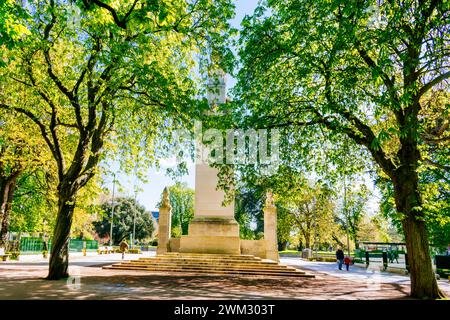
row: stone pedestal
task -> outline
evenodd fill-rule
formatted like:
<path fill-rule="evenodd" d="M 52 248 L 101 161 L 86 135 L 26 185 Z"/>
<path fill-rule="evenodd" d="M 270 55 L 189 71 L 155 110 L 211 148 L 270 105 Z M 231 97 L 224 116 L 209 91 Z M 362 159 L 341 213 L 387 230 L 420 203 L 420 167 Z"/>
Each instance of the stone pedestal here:
<path fill-rule="evenodd" d="M 218 177 L 217 176 L 218 171 L 205 163 L 196 164 L 195 197 L 195 208 L 194 217 L 189 226 L 188 235 L 182 236 L 180 242 L 180 252 L 211 253 L 240 254 L 239 226 L 234 217 L 234 202 L 226 206 L 222 206 L 225 193 L 221 190 L 217 190 Z"/>
<path fill-rule="evenodd" d="M 272 193 L 268 192 L 266 197 L 266 201 L 264 209 L 263 208 L 264 214 L 264 239 L 266 242 L 266 258 L 279 262 L 278 246 L 277 241 L 277 236 L 276 232 L 277 228 L 277 213 L 276 208 L 274 204 Z"/>
<path fill-rule="evenodd" d="M 157 254 L 163 254 L 171 250 L 169 245 L 171 234 L 171 218 L 172 210 L 169 199 L 169 193 L 166 187 L 163 192 L 163 197 L 161 205 L 159 209 L 158 230 L 158 239 Z"/>

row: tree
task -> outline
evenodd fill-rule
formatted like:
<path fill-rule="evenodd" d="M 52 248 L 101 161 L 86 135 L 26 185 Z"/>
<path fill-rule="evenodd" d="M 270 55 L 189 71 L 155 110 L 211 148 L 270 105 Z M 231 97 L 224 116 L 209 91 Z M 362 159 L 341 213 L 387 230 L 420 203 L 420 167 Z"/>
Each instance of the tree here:
<path fill-rule="evenodd" d="M 358 236 L 360 225 L 363 219 L 367 214 L 365 210 L 366 205 L 369 197 L 367 186 L 363 184 L 359 185 L 355 184 L 349 188 L 345 185 L 345 200 L 342 204 L 340 212 L 341 212 L 337 219 L 343 229 L 348 232 L 349 237 L 353 240 L 355 244 L 355 248 L 359 249 L 358 248 Z"/>
<path fill-rule="evenodd" d="M 14 196 L 10 218 L 10 222 L 9 231 L 18 232 L 41 232 L 47 234 L 53 229 L 57 210 L 57 205 L 56 188 L 54 182 L 56 178 L 53 174 L 41 168 L 30 173 L 26 172 L 17 178 L 17 187 Z"/>
<path fill-rule="evenodd" d="M 103 213 L 102 219 L 94 222 L 93 223 L 95 230 L 100 237 L 109 237 L 111 224 L 111 215 L 114 205 L 113 230 L 113 244 L 119 245 L 122 240 L 129 238 L 133 231 L 133 219 L 135 223 L 135 238 L 138 240 L 142 240 L 151 236 L 154 230 L 154 228 L 150 212 L 146 211 L 145 207 L 135 202 L 133 198 L 117 198 L 112 205 L 109 201 L 101 205 L 101 209 Z"/>
<path fill-rule="evenodd" d="M 392 182 L 396 209 L 405 235 L 410 262 L 411 296 L 431 299 L 444 296 L 437 285 L 431 262 L 426 224 L 427 209 L 423 205 L 423 196 L 419 179 L 419 172 L 428 168 L 422 164 L 425 154 L 420 146 L 426 143 L 423 135 L 424 103 L 429 95 L 440 89 L 448 92 L 449 64 L 449 2 L 436 0 L 392 2 L 362 1 L 284 1 L 270 0 L 261 3 L 252 17 L 247 17 L 243 22 L 240 56 L 242 65 L 236 90 L 237 114 L 244 118 L 243 122 L 260 128 L 287 127 L 303 134 L 300 138 L 293 135 L 289 144 L 291 153 L 299 153 L 313 145 L 313 139 L 321 130 L 324 136 L 339 145 L 346 135 L 351 141 L 350 149 L 358 149 L 373 161 L 380 169 L 379 174 Z M 433 108 L 426 108 L 428 114 Z"/>
<path fill-rule="evenodd" d="M 0 80 L 3 86 L 12 83 L 20 85 L 20 93 L 27 93 L 26 105 L 19 103 L 17 94 L 7 95 L 0 92 L 0 107 L 27 116 L 35 124 L 51 153 L 57 168 L 58 184 L 58 207 L 47 279 L 59 279 L 68 276 L 68 242 L 78 193 L 98 172 L 101 161 L 114 152 L 123 159 L 122 165 L 128 166 L 130 156 L 141 155 L 143 164 L 154 161 L 155 143 L 170 135 L 171 131 L 186 124 L 207 106 L 206 99 L 198 100 L 199 89 L 192 76 L 198 54 L 204 53 L 206 47 L 212 47 L 226 37 L 223 31 L 228 25 L 227 20 L 233 15 L 232 6 L 228 0 L 190 2 L 185 0 L 155 2 L 122 0 L 120 10 L 99 1 L 78 1 L 50 0 L 31 2 L 26 6 L 27 19 L 23 22 L 30 34 L 22 40 L 23 46 L 6 51 L 8 66 L 1 71 Z"/>
<path fill-rule="evenodd" d="M 14 197 L 18 182 L 24 173 L 33 174 L 36 170 L 41 169 L 47 165 L 49 161 L 49 155 L 45 151 L 43 141 L 36 137 L 36 133 L 32 125 L 25 116 L 14 117 L 2 112 L 0 126 L 0 247 L 6 247 L 6 237 L 9 229 Z"/>
<path fill-rule="evenodd" d="M 93 239 L 95 235 L 95 230 L 93 224 L 93 222 L 97 220 L 103 209 L 97 205 L 101 194 L 102 196 L 102 191 L 99 185 L 99 177 L 97 176 L 88 182 L 88 184 L 82 189 L 81 189 L 77 198 L 77 204 L 74 210 L 73 223 L 71 230 L 71 237 L 82 239 Z"/>
<path fill-rule="evenodd" d="M 235 196 L 235 218 L 239 225 L 241 238 L 246 239 L 258 239 L 264 231 L 264 215 L 263 211 L 264 203 L 265 190 L 258 186 L 243 186 L 239 187 Z"/>
<path fill-rule="evenodd" d="M 292 216 L 291 223 L 291 230 L 298 230 L 306 248 L 310 248 L 317 247 L 321 241 L 331 243 L 332 241 L 332 236 L 336 231 L 336 227 L 334 219 L 334 204 L 331 197 L 332 195 L 331 190 L 312 181 L 305 182 L 297 184 L 296 188 L 292 188 L 287 192 L 278 197 L 277 204 L 285 210 Z"/>
<path fill-rule="evenodd" d="M 278 250 L 283 251 L 287 249 L 287 245 L 291 240 L 291 234 L 293 230 L 294 218 L 292 214 L 287 210 L 283 207 L 277 206 L 277 232 Z"/>

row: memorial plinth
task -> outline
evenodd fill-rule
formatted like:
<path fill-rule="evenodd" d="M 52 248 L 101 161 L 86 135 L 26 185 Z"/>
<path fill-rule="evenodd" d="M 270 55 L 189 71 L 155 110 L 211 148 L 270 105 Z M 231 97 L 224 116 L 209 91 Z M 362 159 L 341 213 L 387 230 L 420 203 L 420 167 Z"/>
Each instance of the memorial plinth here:
<path fill-rule="evenodd" d="M 240 254 L 239 226 L 234 217 L 234 201 L 226 206 L 221 206 L 224 199 L 224 192 L 221 190 L 217 190 L 218 176 L 217 178 L 218 169 L 210 167 L 207 163 L 200 163 L 195 166 L 196 170 L 195 191 L 196 189 L 194 217 L 189 226 L 188 231 L 188 235 L 182 236 L 180 240 L 180 252 L 205 253 L 217 253 Z"/>

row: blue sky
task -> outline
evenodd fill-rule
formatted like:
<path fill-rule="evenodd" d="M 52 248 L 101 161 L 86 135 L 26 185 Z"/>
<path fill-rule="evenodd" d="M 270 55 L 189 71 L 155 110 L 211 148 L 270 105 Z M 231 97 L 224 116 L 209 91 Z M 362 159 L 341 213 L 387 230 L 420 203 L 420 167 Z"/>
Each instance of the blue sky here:
<path fill-rule="evenodd" d="M 167 186 L 173 185 L 175 181 L 165 175 L 165 169 L 158 171 L 155 169 L 150 169 L 147 177 L 148 183 L 144 184 L 140 182 L 133 176 L 129 176 L 122 174 L 117 174 L 116 178 L 119 182 L 121 186 L 119 193 L 121 195 L 134 196 L 134 186 L 137 184 L 142 191 L 138 192 L 137 198 L 138 202 L 145 206 L 149 210 L 156 210 L 156 205 L 159 201 L 162 190 Z M 241 22 L 245 15 L 251 15 L 256 7 L 259 0 L 239 0 L 234 2 L 236 7 L 235 11 L 236 13 L 235 17 L 231 22 L 233 27 L 239 28 Z M 182 177 L 180 180 L 187 183 L 191 188 L 194 188 L 195 182 L 195 172 L 193 162 L 188 167 L 189 171 L 189 175 Z M 104 186 L 112 190 L 112 177 L 105 179 Z M 229 87 L 233 86 L 235 82 L 229 75 L 227 81 Z M 162 161 L 162 164 L 169 165 L 172 163 Z"/>

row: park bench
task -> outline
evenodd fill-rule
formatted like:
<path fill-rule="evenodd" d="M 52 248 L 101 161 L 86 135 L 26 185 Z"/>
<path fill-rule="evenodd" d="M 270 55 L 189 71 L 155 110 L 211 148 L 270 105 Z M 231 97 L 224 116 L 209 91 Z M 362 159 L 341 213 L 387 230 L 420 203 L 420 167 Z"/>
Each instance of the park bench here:
<path fill-rule="evenodd" d="M 11 254 L 6 254 L 4 248 L 0 248 L 0 259 L 3 261 L 7 261 L 7 260 L 10 255 Z"/>

